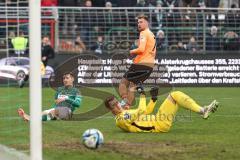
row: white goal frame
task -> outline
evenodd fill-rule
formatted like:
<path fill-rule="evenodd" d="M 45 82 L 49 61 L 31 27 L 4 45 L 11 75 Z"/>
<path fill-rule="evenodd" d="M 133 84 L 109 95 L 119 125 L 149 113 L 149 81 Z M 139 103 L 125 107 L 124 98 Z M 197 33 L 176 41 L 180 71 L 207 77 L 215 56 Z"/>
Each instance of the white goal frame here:
<path fill-rule="evenodd" d="M 42 160 L 42 123 L 41 119 L 42 101 L 42 93 L 41 72 L 41 11 L 40 0 L 30 0 L 29 3 L 29 29 L 30 59 L 30 113 L 31 117 L 30 118 L 30 159 L 33 160 Z"/>

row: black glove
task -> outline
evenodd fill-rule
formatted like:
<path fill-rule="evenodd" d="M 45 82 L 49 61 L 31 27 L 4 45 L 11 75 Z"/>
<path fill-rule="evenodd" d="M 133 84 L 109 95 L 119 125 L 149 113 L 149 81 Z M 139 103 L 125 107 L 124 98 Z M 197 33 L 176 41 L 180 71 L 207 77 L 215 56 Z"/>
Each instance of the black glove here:
<path fill-rule="evenodd" d="M 159 88 L 155 86 L 153 88 L 152 86 L 150 90 L 150 94 L 151 96 L 153 101 L 155 102 L 156 101 L 158 96 L 158 92 Z"/>

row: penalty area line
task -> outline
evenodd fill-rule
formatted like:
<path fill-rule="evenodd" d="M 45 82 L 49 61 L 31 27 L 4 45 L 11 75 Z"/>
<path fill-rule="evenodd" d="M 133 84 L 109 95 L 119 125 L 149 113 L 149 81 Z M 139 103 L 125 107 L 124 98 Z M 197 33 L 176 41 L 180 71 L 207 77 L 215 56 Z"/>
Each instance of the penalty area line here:
<path fill-rule="evenodd" d="M 29 156 L 28 156 L 25 154 L 16 150 L 17 149 L 11 148 L 10 148 L 6 146 L 0 144 L 0 159 L 5 160 L 30 160 Z"/>

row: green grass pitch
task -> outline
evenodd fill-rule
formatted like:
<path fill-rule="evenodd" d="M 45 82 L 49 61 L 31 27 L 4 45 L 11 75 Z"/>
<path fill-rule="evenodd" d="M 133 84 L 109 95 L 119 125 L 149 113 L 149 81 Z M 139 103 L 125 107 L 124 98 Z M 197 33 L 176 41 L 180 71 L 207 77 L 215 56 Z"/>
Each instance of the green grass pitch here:
<path fill-rule="evenodd" d="M 233 159 L 239 159 L 240 155 L 240 125 L 240 103 L 239 98 L 240 88 L 177 88 L 174 90 L 179 90 L 185 92 L 193 98 L 200 104 L 209 104 L 211 100 L 216 99 L 220 102 L 220 106 L 217 112 L 211 116 L 208 120 L 204 120 L 198 115 L 182 109 L 178 111 L 179 120 L 176 121 L 169 133 L 128 133 L 124 132 L 115 126 L 114 119 L 110 112 L 99 118 L 87 121 L 52 121 L 43 123 L 43 149 L 44 159 L 49 160 L 110 160 L 134 160 L 132 159 L 145 160 L 149 159 L 154 160 L 164 159 L 163 160 L 192 160 Z M 0 143 L 17 149 L 29 154 L 29 124 L 17 117 L 17 111 L 18 106 L 22 106 L 29 113 L 28 88 L 21 89 L 12 87 L 8 88 L 1 86 L 0 99 Z M 97 128 L 103 133 L 105 140 L 105 144 L 100 148 L 96 150 L 87 150 L 81 143 L 81 136 L 84 131 L 90 128 Z M 102 101 L 89 97 L 84 97 L 82 105 L 75 113 L 85 112 L 94 108 L 98 104 Z M 50 88 L 43 88 L 43 109 L 49 108 L 52 104 L 55 91 Z M 159 96 L 159 102 L 155 109 L 157 109 L 159 105 L 168 94 Z M 97 88 L 100 90 L 116 93 L 112 88 Z"/>

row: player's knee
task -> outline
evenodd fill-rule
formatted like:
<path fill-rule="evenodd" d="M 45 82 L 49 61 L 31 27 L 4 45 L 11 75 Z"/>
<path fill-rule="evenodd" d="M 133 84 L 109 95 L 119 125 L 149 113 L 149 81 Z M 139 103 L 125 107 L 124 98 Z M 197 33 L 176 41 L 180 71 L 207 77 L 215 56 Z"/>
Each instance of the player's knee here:
<path fill-rule="evenodd" d="M 136 87 L 136 86 L 133 82 L 129 82 L 129 87 Z"/>
<path fill-rule="evenodd" d="M 128 86 L 129 90 L 129 91 L 133 91 L 134 93 L 136 86 L 134 83 L 130 82 L 129 83 L 129 88 Z"/>
<path fill-rule="evenodd" d="M 122 80 L 121 78 L 120 85 L 123 85 L 128 86 L 130 82 L 126 79 L 124 77 Z"/>
<path fill-rule="evenodd" d="M 59 113 L 56 109 L 52 110 L 47 114 L 51 115 L 51 117 L 57 117 Z"/>
<path fill-rule="evenodd" d="M 179 94 L 183 93 L 180 91 L 174 91 L 170 93 L 170 95 L 175 101 L 179 95 Z"/>

